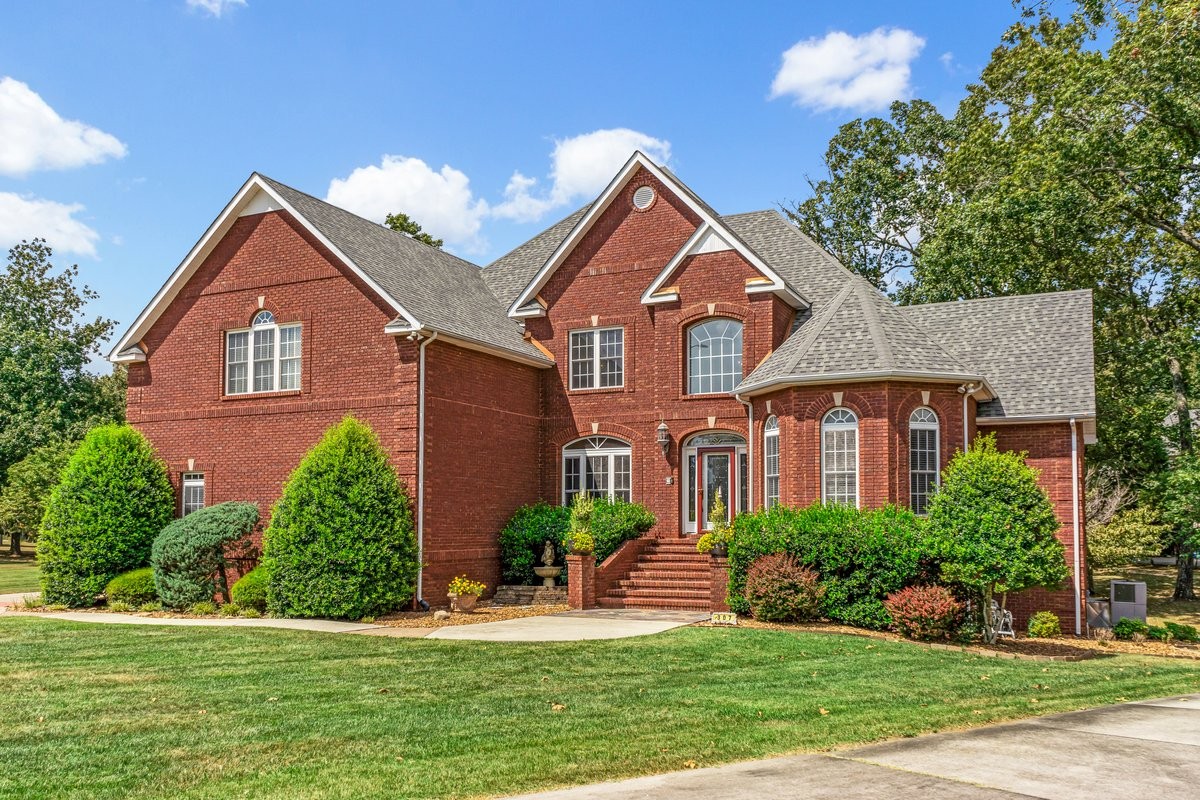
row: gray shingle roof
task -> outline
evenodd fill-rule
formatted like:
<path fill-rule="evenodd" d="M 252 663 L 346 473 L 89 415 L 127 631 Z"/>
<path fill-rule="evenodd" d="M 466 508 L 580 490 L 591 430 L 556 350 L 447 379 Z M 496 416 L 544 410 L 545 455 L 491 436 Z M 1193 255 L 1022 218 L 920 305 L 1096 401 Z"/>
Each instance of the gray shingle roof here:
<path fill-rule="evenodd" d="M 853 274 L 775 210 L 763 210 L 721 217 L 722 221 L 733 231 L 793 288 L 815 305 L 832 298 Z"/>
<path fill-rule="evenodd" d="M 524 340 L 519 325 L 507 317 L 507 308 L 488 287 L 478 266 L 450 254 L 429 246 L 271 179 L 260 175 L 269 185 L 392 298 L 424 325 L 451 336 L 484 344 L 545 363 L 551 363 L 540 350 Z"/>
<path fill-rule="evenodd" d="M 591 206 L 587 204 L 518 247 L 486 266 L 482 273 L 487 285 L 504 306 L 505 311 L 528 284 L 533 280 L 537 273 Z"/>
<path fill-rule="evenodd" d="M 983 374 L 998 393 L 997 399 L 979 405 L 979 417 L 1065 416 L 1091 417 L 1095 415 L 1092 298 L 1089 289 L 1042 294 L 991 298 L 901 307 L 903 314 L 929 332 L 971 368 Z"/>

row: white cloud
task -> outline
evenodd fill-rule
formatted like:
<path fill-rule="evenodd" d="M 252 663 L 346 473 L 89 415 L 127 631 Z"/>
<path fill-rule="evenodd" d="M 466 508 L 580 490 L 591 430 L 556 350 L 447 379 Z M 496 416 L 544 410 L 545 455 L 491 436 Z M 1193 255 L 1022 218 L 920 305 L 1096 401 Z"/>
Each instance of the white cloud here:
<path fill-rule="evenodd" d="M 22 240 L 30 240 L 36 237 L 44 238 L 56 251 L 96 257 L 95 243 L 101 238 L 97 232 L 73 216 L 85 208 L 80 204 L 65 204 L 33 197 L 23 197 L 14 193 L 0 192 L 0 245 L 6 248 Z"/>
<path fill-rule="evenodd" d="M 909 30 L 897 28 L 879 28 L 857 37 L 841 31 L 834 31 L 821 38 L 811 38 L 794 45 L 783 54 L 782 65 L 772 84 L 771 100 L 785 95 L 793 97 L 797 104 L 823 110 L 842 108 L 864 111 L 886 108 L 891 101 L 910 97 L 911 63 L 924 48 L 925 40 Z"/>
<path fill-rule="evenodd" d="M 196 9 L 204 11 L 210 14 L 214 17 L 219 18 L 226 12 L 236 6 L 247 6 L 246 0 L 187 0 L 187 6 L 191 9 Z"/>
<path fill-rule="evenodd" d="M 600 130 L 557 141 L 551 155 L 550 186 L 544 193 L 534 194 L 539 181 L 515 171 L 506 188 L 504 201 L 492 209 L 493 216 L 521 221 L 534 221 L 551 209 L 563 206 L 581 198 L 592 198 L 604 188 L 635 150 L 641 150 L 655 162 L 664 163 L 670 159 L 671 147 L 669 142 L 632 129 L 617 128 Z"/>
<path fill-rule="evenodd" d="M 438 172 L 420 159 L 402 156 L 384 155 L 380 164 L 357 168 L 345 179 L 332 179 L 326 197 L 327 201 L 359 215 L 382 223 L 389 213 L 404 212 L 414 218 L 432 235 L 469 252 L 479 252 L 486 246 L 479 234 L 482 222 L 489 210 L 487 202 L 474 197 L 466 174 L 445 164 Z"/>
<path fill-rule="evenodd" d="M 109 158 L 121 158 L 127 153 L 126 146 L 112 135 L 78 121 L 65 120 L 26 84 L 10 77 L 2 77 L 0 81 L 0 144 L 0 175 L 21 176 L 38 169 L 64 169 L 99 163 Z"/>

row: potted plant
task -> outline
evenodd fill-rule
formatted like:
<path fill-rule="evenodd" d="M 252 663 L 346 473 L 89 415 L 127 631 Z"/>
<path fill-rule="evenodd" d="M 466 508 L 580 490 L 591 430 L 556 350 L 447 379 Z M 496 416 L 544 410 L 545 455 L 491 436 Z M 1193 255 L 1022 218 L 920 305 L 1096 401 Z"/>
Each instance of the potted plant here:
<path fill-rule="evenodd" d="M 728 556 L 728 544 L 731 540 L 733 531 L 726 517 L 726 508 L 719 488 L 709 515 L 710 529 L 701 536 L 697 542 L 697 551 L 701 553 L 709 553 L 713 558 Z"/>
<path fill-rule="evenodd" d="M 587 555 L 595 552 L 595 540 L 591 530 L 591 521 L 595 508 L 595 502 L 592 497 L 581 493 L 576 495 L 572 503 L 567 535 L 567 543 L 571 553 L 575 555 Z"/>
<path fill-rule="evenodd" d="M 472 612 L 479 597 L 486 588 L 485 584 L 470 579 L 465 575 L 453 578 L 448 587 L 448 596 L 451 602 L 451 610 L 464 613 Z"/>

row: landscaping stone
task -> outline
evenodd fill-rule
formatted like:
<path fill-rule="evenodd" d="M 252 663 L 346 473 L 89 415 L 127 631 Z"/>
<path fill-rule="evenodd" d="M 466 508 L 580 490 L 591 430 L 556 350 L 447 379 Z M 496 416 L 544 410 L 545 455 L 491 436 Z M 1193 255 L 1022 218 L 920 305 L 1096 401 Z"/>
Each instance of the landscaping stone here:
<path fill-rule="evenodd" d="M 436 620 L 442 621 L 451 619 L 451 612 L 443 609 L 434 612 L 433 617 Z"/>
<path fill-rule="evenodd" d="M 543 586 L 505 585 L 498 587 L 492 600 L 493 605 L 508 606 L 556 605 L 566 605 L 568 601 L 568 592 L 566 586 L 547 587 Z"/>

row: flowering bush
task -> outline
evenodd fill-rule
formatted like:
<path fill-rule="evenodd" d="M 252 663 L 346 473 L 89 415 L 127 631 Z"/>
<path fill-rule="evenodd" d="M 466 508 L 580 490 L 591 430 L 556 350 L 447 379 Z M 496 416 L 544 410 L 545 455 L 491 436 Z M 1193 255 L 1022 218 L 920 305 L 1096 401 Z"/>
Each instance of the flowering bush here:
<path fill-rule="evenodd" d="M 957 628 L 962 617 L 963 605 L 944 587 L 932 585 L 908 587 L 888 595 L 883 605 L 891 616 L 894 628 L 904 636 L 915 639 L 948 639 Z"/>
<path fill-rule="evenodd" d="M 1027 629 L 1028 635 L 1033 638 L 1055 638 L 1061 635 L 1060 617 L 1049 611 L 1042 611 L 1034 614 L 1029 618 Z"/>
<path fill-rule="evenodd" d="M 785 553 L 775 553 L 758 558 L 749 568 L 746 579 L 746 600 L 755 618 L 767 621 L 798 621 L 815 619 L 819 617 L 825 591 L 816 572 L 804 566 L 793 557 Z"/>
<path fill-rule="evenodd" d="M 732 528 L 726 518 L 726 506 L 718 489 L 709 518 L 712 527 L 697 540 L 697 551 L 702 554 L 711 552 L 717 545 L 727 545 L 732 539 Z"/>
<path fill-rule="evenodd" d="M 465 575 L 461 575 L 451 580 L 448 587 L 448 594 L 461 596 L 466 595 L 480 596 L 486 588 L 485 584 L 470 579 Z"/>

